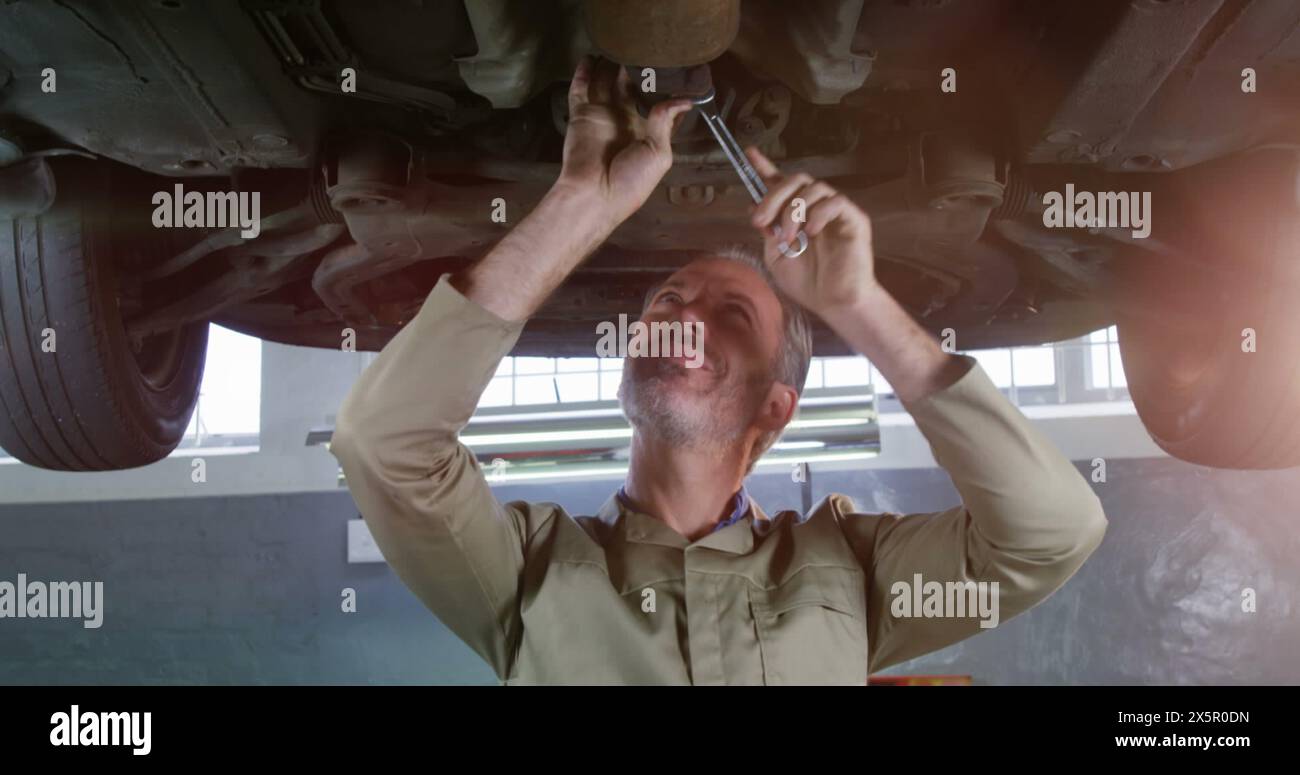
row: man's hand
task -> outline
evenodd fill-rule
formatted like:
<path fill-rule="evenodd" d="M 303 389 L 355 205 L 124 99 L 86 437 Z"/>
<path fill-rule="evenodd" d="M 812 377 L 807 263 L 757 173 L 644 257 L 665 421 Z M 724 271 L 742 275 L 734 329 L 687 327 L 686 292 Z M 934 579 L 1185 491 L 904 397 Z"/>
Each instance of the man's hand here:
<path fill-rule="evenodd" d="M 625 68 L 608 61 L 584 57 L 574 75 L 568 95 L 569 119 L 565 140 L 562 171 L 555 188 L 590 194 L 609 215 L 611 230 L 642 206 L 673 163 L 670 138 L 677 118 L 692 108 L 691 101 L 684 99 L 666 101 L 655 105 L 647 118 L 642 118 L 637 110 L 632 82 Z"/>
<path fill-rule="evenodd" d="M 870 219 L 858 206 L 828 185 L 803 173 L 785 176 L 755 147 L 746 153 L 768 187 L 768 195 L 754 209 L 752 222 L 765 236 L 765 261 L 782 290 L 805 308 L 820 316 L 852 349 L 868 358 L 894 389 L 905 407 L 957 381 L 969 367 L 963 359 L 943 351 L 935 340 L 875 279 Z M 778 246 L 788 242 L 801 227 L 810 241 L 807 250 L 797 257 L 785 257 Z M 799 206 L 804 209 L 805 222 L 796 221 L 796 213 Z"/>
<path fill-rule="evenodd" d="M 674 100 L 658 104 L 646 119 L 636 111 L 630 79 L 622 67 L 586 58 L 576 70 L 569 94 L 570 116 L 560 177 L 537 206 L 492 248 L 482 259 L 454 277 L 451 283 L 467 297 L 503 319 L 520 322 L 529 318 L 585 257 L 600 246 L 615 228 L 642 206 L 672 164 L 670 140 L 675 118 L 691 108 L 690 100 Z"/>
<path fill-rule="evenodd" d="M 870 218 L 856 204 L 824 182 L 803 173 L 785 176 L 755 147 L 747 149 L 749 159 L 768 187 L 768 195 L 754 209 L 751 223 L 765 235 L 764 259 L 783 290 L 805 308 L 822 312 L 836 308 L 852 308 L 876 291 Z M 801 227 L 808 238 L 808 249 L 798 257 L 786 258 L 780 251 L 780 244 L 789 244 Z M 797 214 L 802 214 L 804 222 L 796 221 Z"/>

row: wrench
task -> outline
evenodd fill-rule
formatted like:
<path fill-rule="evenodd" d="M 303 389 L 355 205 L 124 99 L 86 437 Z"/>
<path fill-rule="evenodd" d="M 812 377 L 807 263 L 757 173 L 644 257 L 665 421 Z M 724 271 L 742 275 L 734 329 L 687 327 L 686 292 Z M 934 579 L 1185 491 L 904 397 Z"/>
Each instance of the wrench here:
<path fill-rule="evenodd" d="M 711 87 L 704 95 L 692 99 L 693 103 L 735 170 L 755 204 L 761 203 L 768 193 L 766 186 L 727 127 L 719 113 L 715 98 L 715 90 Z M 794 258 L 804 253 L 808 245 L 808 238 L 801 228 L 795 235 L 798 247 L 792 249 L 789 243 L 780 242 L 777 247 L 785 258 Z M 781 234 L 780 225 L 773 227 L 774 234 L 779 238 Z"/>

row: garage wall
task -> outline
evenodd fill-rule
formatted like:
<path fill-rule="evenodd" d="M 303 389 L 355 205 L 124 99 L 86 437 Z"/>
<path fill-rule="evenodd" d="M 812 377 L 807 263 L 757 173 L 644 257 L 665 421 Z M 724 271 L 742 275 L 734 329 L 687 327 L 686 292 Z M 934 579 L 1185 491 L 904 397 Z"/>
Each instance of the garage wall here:
<path fill-rule="evenodd" d="M 0 463 L 0 503 L 51 503 L 229 496 L 336 491 L 338 464 L 323 445 L 303 446 L 309 430 L 330 426 L 341 402 L 372 355 L 262 342 L 259 450 L 249 454 L 223 454 L 220 448 L 184 451 L 149 466 L 124 471 L 71 473 L 42 470 L 12 462 Z M 1108 460 L 1164 456 L 1138 421 L 1131 401 L 1114 401 L 1105 403 L 1029 406 L 1021 409 L 1041 432 L 1071 459 L 1088 460 L 1100 456 Z M 849 470 L 927 468 L 935 466 L 929 445 L 906 412 L 885 413 L 880 417 L 881 455 L 875 458 L 838 465 Z M 196 483 L 192 475 L 196 456 L 204 459 L 206 480 Z"/>
<path fill-rule="evenodd" d="M 103 627 L 88 631 L 76 620 L 0 620 L 0 683 L 493 683 L 492 672 L 430 616 L 383 564 L 347 565 L 344 523 L 357 515 L 346 491 L 279 495 L 64 504 L 0 504 L 0 580 L 102 580 L 106 599 Z M 1093 558 L 1067 586 L 1039 607 L 973 639 L 891 670 L 896 673 L 968 673 L 981 683 L 1300 683 L 1300 547 L 1300 469 L 1277 472 L 1218 471 L 1155 458 L 1111 461 L 1107 483 L 1094 484 L 1111 520 L 1106 540 Z M 862 510 L 929 511 L 954 505 L 958 496 L 941 469 L 814 472 L 815 495 L 837 490 L 854 496 Z M 575 512 L 593 512 L 614 488 L 609 482 L 501 487 L 500 498 L 563 501 Z M 779 474 L 752 479 L 750 489 L 769 512 L 799 505 L 798 486 Z M 1243 587 L 1256 589 L 1258 613 L 1242 613 L 1240 599 Z M 341 590 L 356 590 L 357 613 L 340 611 Z"/>

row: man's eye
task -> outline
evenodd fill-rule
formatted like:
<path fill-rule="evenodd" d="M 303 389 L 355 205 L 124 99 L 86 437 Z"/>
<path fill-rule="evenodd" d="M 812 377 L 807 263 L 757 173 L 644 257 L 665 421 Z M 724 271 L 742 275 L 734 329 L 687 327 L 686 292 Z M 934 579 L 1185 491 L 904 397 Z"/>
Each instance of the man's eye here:
<path fill-rule="evenodd" d="M 729 311 L 736 313 L 748 324 L 752 324 L 749 313 L 742 305 L 736 304 L 728 305 Z"/>
<path fill-rule="evenodd" d="M 662 302 L 671 300 L 679 302 L 681 299 L 677 293 L 673 292 L 665 292 L 660 296 L 659 301 Z"/>

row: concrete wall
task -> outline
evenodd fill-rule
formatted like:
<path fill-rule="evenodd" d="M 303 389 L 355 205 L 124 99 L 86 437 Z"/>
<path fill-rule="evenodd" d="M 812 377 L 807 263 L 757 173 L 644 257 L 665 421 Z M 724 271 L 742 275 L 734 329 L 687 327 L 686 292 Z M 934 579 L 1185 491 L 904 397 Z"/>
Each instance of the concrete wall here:
<path fill-rule="evenodd" d="M 492 672 L 433 618 L 383 564 L 349 565 L 345 559 L 345 522 L 358 516 L 346 491 L 295 494 L 0 505 L 0 582 L 25 573 L 29 580 L 102 580 L 106 601 L 102 628 L 85 630 L 77 620 L 0 620 L 0 683 L 493 683 Z M 1061 591 L 1037 608 L 969 641 L 892 669 L 894 673 L 964 673 L 983 683 L 1298 683 L 1300 673 L 1300 469 L 1276 472 L 1220 472 L 1166 459 L 1111 460 L 1106 483 L 1094 484 L 1111 520 L 1106 540 L 1090 562 Z M 945 473 L 936 469 L 868 469 L 828 472 L 813 468 L 815 496 L 834 490 L 851 494 L 864 511 L 920 512 L 946 508 L 959 500 Z M 575 513 L 591 512 L 610 494 L 613 482 L 499 487 L 499 498 L 562 501 Z M 798 486 L 782 474 L 755 477 L 750 490 L 769 512 L 800 504 Z M 347 586 L 357 591 L 357 613 L 340 611 L 340 591 Z M 1258 613 L 1241 612 L 1241 590 L 1257 590 Z"/>

